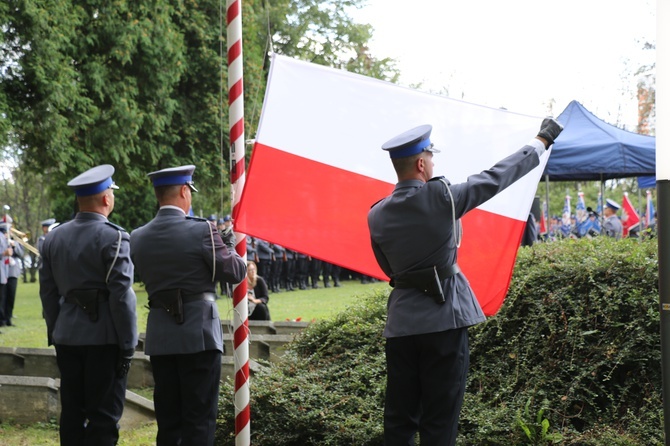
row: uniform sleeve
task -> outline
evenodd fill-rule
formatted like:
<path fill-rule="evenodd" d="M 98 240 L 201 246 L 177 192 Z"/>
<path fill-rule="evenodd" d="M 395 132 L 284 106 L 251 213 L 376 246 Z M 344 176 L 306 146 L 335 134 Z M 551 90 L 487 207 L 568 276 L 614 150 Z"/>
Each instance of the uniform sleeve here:
<path fill-rule="evenodd" d="M 136 306 L 136 296 L 132 287 L 134 279 L 134 267 L 130 257 L 130 238 L 128 233 L 124 231 L 115 231 L 115 239 L 105 249 L 105 261 L 108 274 L 107 288 L 110 293 L 109 300 L 110 313 L 117 333 L 120 349 L 134 349 L 138 341 Z"/>
<path fill-rule="evenodd" d="M 214 275 L 215 281 L 225 281 L 229 283 L 235 284 L 239 283 L 246 278 L 246 265 L 243 259 L 233 250 L 224 245 L 219 233 L 210 222 L 203 222 L 204 231 L 202 235 L 203 257 L 205 261 L 210 267 L 214 269 Z"/>
<path fill-rule="evenodd" d="M 43 309 L 43 314 L 47 327 L 48 346 L 53 344 L 52 337 L 56 321 L 60 311 L 60 293 L 56 285 L 51 267 L 50 257 L 48 254 L 50 243 L 45 240 L 42 244 L 40 252 L 42 261 L 39 272 L 39 279 L 40 287 L 39 291 Z"/>
<path fill-rule="evenodd" d="M 500 161 L 489 169 L 469 177 L 466 182 L 450 186 L 455 204 L 456 218 L 460 218 L 466 213 L 487 201 L 505 189 L 539 165 L 538 148 L 528 145 Z M 445 191 L 446 199 L 451 200 L 449 194 Z"/>
<path fill-rule="evenodd" d="M 378 263 L 380 267 L 386 275 L 390 278 L 393 273 L 389 263 L 382 251 L 380 247 L 373 241 L 371 242 L 372 246 L 373 252 Z"/>

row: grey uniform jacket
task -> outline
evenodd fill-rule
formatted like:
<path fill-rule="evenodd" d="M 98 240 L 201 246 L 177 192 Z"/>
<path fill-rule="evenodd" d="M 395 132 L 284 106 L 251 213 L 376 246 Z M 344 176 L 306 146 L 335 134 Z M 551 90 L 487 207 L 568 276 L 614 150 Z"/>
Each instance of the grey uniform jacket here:
<path fill-rule="evenodd" d="M 612 215 L 604 219 L 602 230 L 602 234 L 612 237 L 618 240 L 622 237 L 623 231 L 623 227 L 621 221 L 617 215 Z"/>
<path fill-rule="evenodd" d="M 374 254 L 382 270 L 389 276 L 434 266 L 443 267 L 457 262 L 457 251 L 454 233 L 451 198 L 444 183 L 434 179 L 425 183 L 419 180 L 408 180 L 397 183 L 393 193 L 373 206 L 368 215 L 368 222 Z M 446 302 L 441 304 L 418 289 L 410 288 L 396 288 L 391 292 L 388 303 L 388 313 L 384 336 L 388 338 L 436 332 L 470 326 L 486 320 L 467 279 L 461 272 L 442 281 Z M 456 219 L 488 200 L 539 165 L 539 154 L 545 152 L 542 142 L 532 143 L 535 147 L 528 145 L 498 163 L 489 170 L 469 177 L 465 183 L 450 185 Z"/>
<path fill-rule="evenodd" d="M 22 262 L 25 252 L 23 247 L 18 243 L 14 243 L 12 256 L 5 256 L 5 261 L 8 266 L 8 278 L 16 278 L 20 277 L 23 267 Z"/>
<path fill-rule="evenodd" d="M 214 293 L 219 282 L 239 283 L 246 278 L 246 266 L 244 260 L 233 250 L 229 250 L 224 244 L 216 228 L 206 220 L 188 218 L 179 209 L 161 208 L 153 220 L 131 233 L 131 257 L 137 269 L 139 279 L 143 282 L 150 297 L 156 292 L 180 288 L 183 294 Z M 203 300 L 183 303 L 184 322 L 180 324 L 161 307 L 150 308 L 147 325 L 145 351 L 146 355 L 162 355 L 195 353 L 207 350 L 218 350 L 223 352 L 222 328 L 216 303 Z"/>
<path fill-rule="evenodd" d="M 109 222 L 103 215 L 89 212 L 79 212 L 73 220 L 58 226 L 46 236 L 41 250 L 42 264 L 40 271 L 40 294 L 50 342 L 66 345 L 99 345 L 116 344 L 122 349 L 134 349 L 137 344 L 136 297 L 132 288 L 134 276 L 133 264 L 130 259 L 129 236 L 123 229 Z M 84 310 L 75 304 L 64 302 L 62 298 L 74 289 L 105 289 L 109 291 L 109 301 L 99 303 L 98 320 L 93 323 Z"/>
<path fill-rule="evenodd" d="M 0 261 L 0 284 L 6 284 L 9 276 L 9 269 L 8 265 L 4 261 Z M 4 253 L 9 246 L 9 242 L 6 236 L 0 233 L 0 253 Z"/>

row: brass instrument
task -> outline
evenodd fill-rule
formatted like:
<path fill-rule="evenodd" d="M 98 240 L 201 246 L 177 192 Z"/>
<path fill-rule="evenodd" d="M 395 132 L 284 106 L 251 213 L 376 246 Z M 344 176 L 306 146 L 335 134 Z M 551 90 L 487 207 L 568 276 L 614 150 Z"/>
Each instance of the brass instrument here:
<path fill-rule="evenodd" d="M 27 238 L 25 233 L 18 230 L 11 226 L 10 232 L 16 236 L 10 239 L 20 244 L 25 248 L 33 253 L 38 256 L 40 255 L 39 250 L 28 243 L 23 238 Z"/>

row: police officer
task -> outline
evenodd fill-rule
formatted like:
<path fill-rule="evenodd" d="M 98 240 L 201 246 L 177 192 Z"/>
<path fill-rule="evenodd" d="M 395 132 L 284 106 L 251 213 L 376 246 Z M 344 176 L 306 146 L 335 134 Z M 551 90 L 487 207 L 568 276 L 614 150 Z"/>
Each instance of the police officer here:
<path fill-rule="evenodd" d="M 433 154 L 438 152 L 430 141 L 431 125 L 422 125 L 403 133 L 383 144 L 382 148 L 389 152 L 398 180 L 393 193 L 374 205 L 369 212 L 368 221 L 373 251 L 381 268 L 391 279 L 393 289 L 389 297 L 387 322 L 384 332 L 386 338 L 387 384 L 384 418 L 385 446 L 413 444 L 416 431 L 420 433 L 421 444 L 436 445 L 455 445 L 458 420 L 464 392 L 469 359 L 467 327 L 484 321 L 485 317 L 466 278 L 460 272 L 457 261 L 457 249 L 461 217 L 497 194 L 539 165 L 540 157 L 563 129 L 555 120 L 544 119 L 538 136 L 521 149 L 498 163 L 491 169 L 469 177 L 465 183 L 451 185 L 444 177 L 433 178 Z"/>
<path fill-rule="evenodd" d="M 4 261 L 0 261 L 0 327 L 7 325 L 8 317 L 6 312 L 7 300 L 7 293 L 6 291 L 9 274 L 9 270 L 8 265 Z M 0 234 L 0 249 L 1 257 L 10 256 L 14 253 L 6 236 L 4 234 Z M 6 227 L 4 223 L 2 224 L 6 233 Z"/>
<path fill-rule="evenodd" d="M 13 312 L 18 284 L 18 280 L 23 270 L 23 257 L 25 253 L 23 246 L 12 239 L 9 235 L 9 231 L 11 231 L 11 223 L 0 224 L 0 230 L 9 238 L 9 246 L 13 254 L 4 256 L 4 262 L 7 266 L 8 272 L 7 282 L 5 286 L 5 322 L 8 327 L 14 325 L 12 320 L 13 316 Z"/>
<path fill-rule="evenodd" d="M 286 250 L 283 246 L 276 244 L 269 244 L 273 250 L 273 256 L 274 260 L 272 264 L 272 268 L 271 272 L 270 283 L 271 290 L 276 293 L 281 292 L 281 278 L 287 256 L 286 255 Z"/>
<path fill-rule="evenodd" d="M 110 165 L 100 165 L 85 172 L 68 182 L 76 195 L 79 210 L 74 219 L 59 226 L 47 234 L 41 247 L 40 294 L 47 327 L 48 343 L 55 346 L 61 379 L 61 398 L 60 437 L 62 445 L 116 445 L 118 438 L 118 423 L 123 411 L 128 370 L 138 338 L 136 319 L 136 298 L 133 288 L 133 265 L 130 259 L 129 236 L 121 227 L 109 222 L 107 218 L 114 208 L 114 189 L 119 189 L 111 179 L 115 169 Z"/>
<path fill-rule="evenodd" d="M 602 227 L 602 233 L 617 240 L 621 239 L 623 232 L 623 226 L 616 212 L 620 209 L 620 205 L 616 202 L 610 199 L 606 199 L 605 207 L 603 210 L 604 221 Z"/>
<path fill-rule="evenodd" d="M 286 254 L 285 268 L 284 266 L 282 274 L 282 279 L 285 284 L 287 291 L 294 291 L 298 285 L 296 282 L 296 266 L 297 252 L 286 248 L 285 254 Z"/>
<path fill-rule="evenodd" d="M 191 181 L 195 166 L 188 165 L 160 170 L 149 174 L 160 207 L 154 219 L 131 233 L 131 256 L 149 296 L 149 311 L 146 335 L 145 353 L 150 356 L 154 380 L 154 403 L 158 427 L 157 446 L 191 444 L 204 446 L 213 444 L 216 425 L 217 405 L 223 347 L 222 329 L 215 296 L 217 283 L 222 280 L 236 284 L 247 278 L 245 261 L 235 251 L 234 233 L 230 231 L 230 238 L 224 241 L 214 225 L 204 219 L 188 216 L 193 192 L 198 192 Z"/>
<path fill-rule="evenodd" d="M 272 266 L 275 259 L 274 256 L 274 251 L 269 242 L 259 238 L 256 238 L 256 255 L 258 259 L 257 265 L 258 269 L 258 274 L 268 282 L 270 281 L 272 272 Z"/>

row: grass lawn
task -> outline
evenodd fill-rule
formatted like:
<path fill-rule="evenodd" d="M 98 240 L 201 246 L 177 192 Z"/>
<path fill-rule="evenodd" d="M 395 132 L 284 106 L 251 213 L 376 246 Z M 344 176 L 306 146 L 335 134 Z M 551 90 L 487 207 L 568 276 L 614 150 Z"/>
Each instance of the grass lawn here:
<path fill-rule="evenodd" d="M 275 293 L 270 294 L 269 307 L 273 321 L 294 320 L 311 321 L 325 319 L 343 311 L 360 297 L 373 292 L 390 288 L 386 282 L 377 282 L 370 284 L 361 284 L 357 281 L 343 281 L 340 288 L 324 288 Z M 5 347 L 47 348 L 46 331 L 39 295 L 39 287 L 37 283 L 24 283 L 20 278 L 14 312 L 14 326 L 0 328 L 0 346 Z M 16 425 L 7 420 L 0 419 L 0 446 L 58 445 L 58 426 L 54 423 L 42 423 L 26 426 Z M 121 432 L 119 445 L 133 446 L 155 445 L 156 426 L 154 422 L 141 428 Z M 147 313 L 147 295 L 142 286 L 135 285 L 138 302 L 138 328 L 140 332 L 145 332 Z M 217 301 L 221 319 L 232 319 L 232 299 L 224 297 Z"/>

